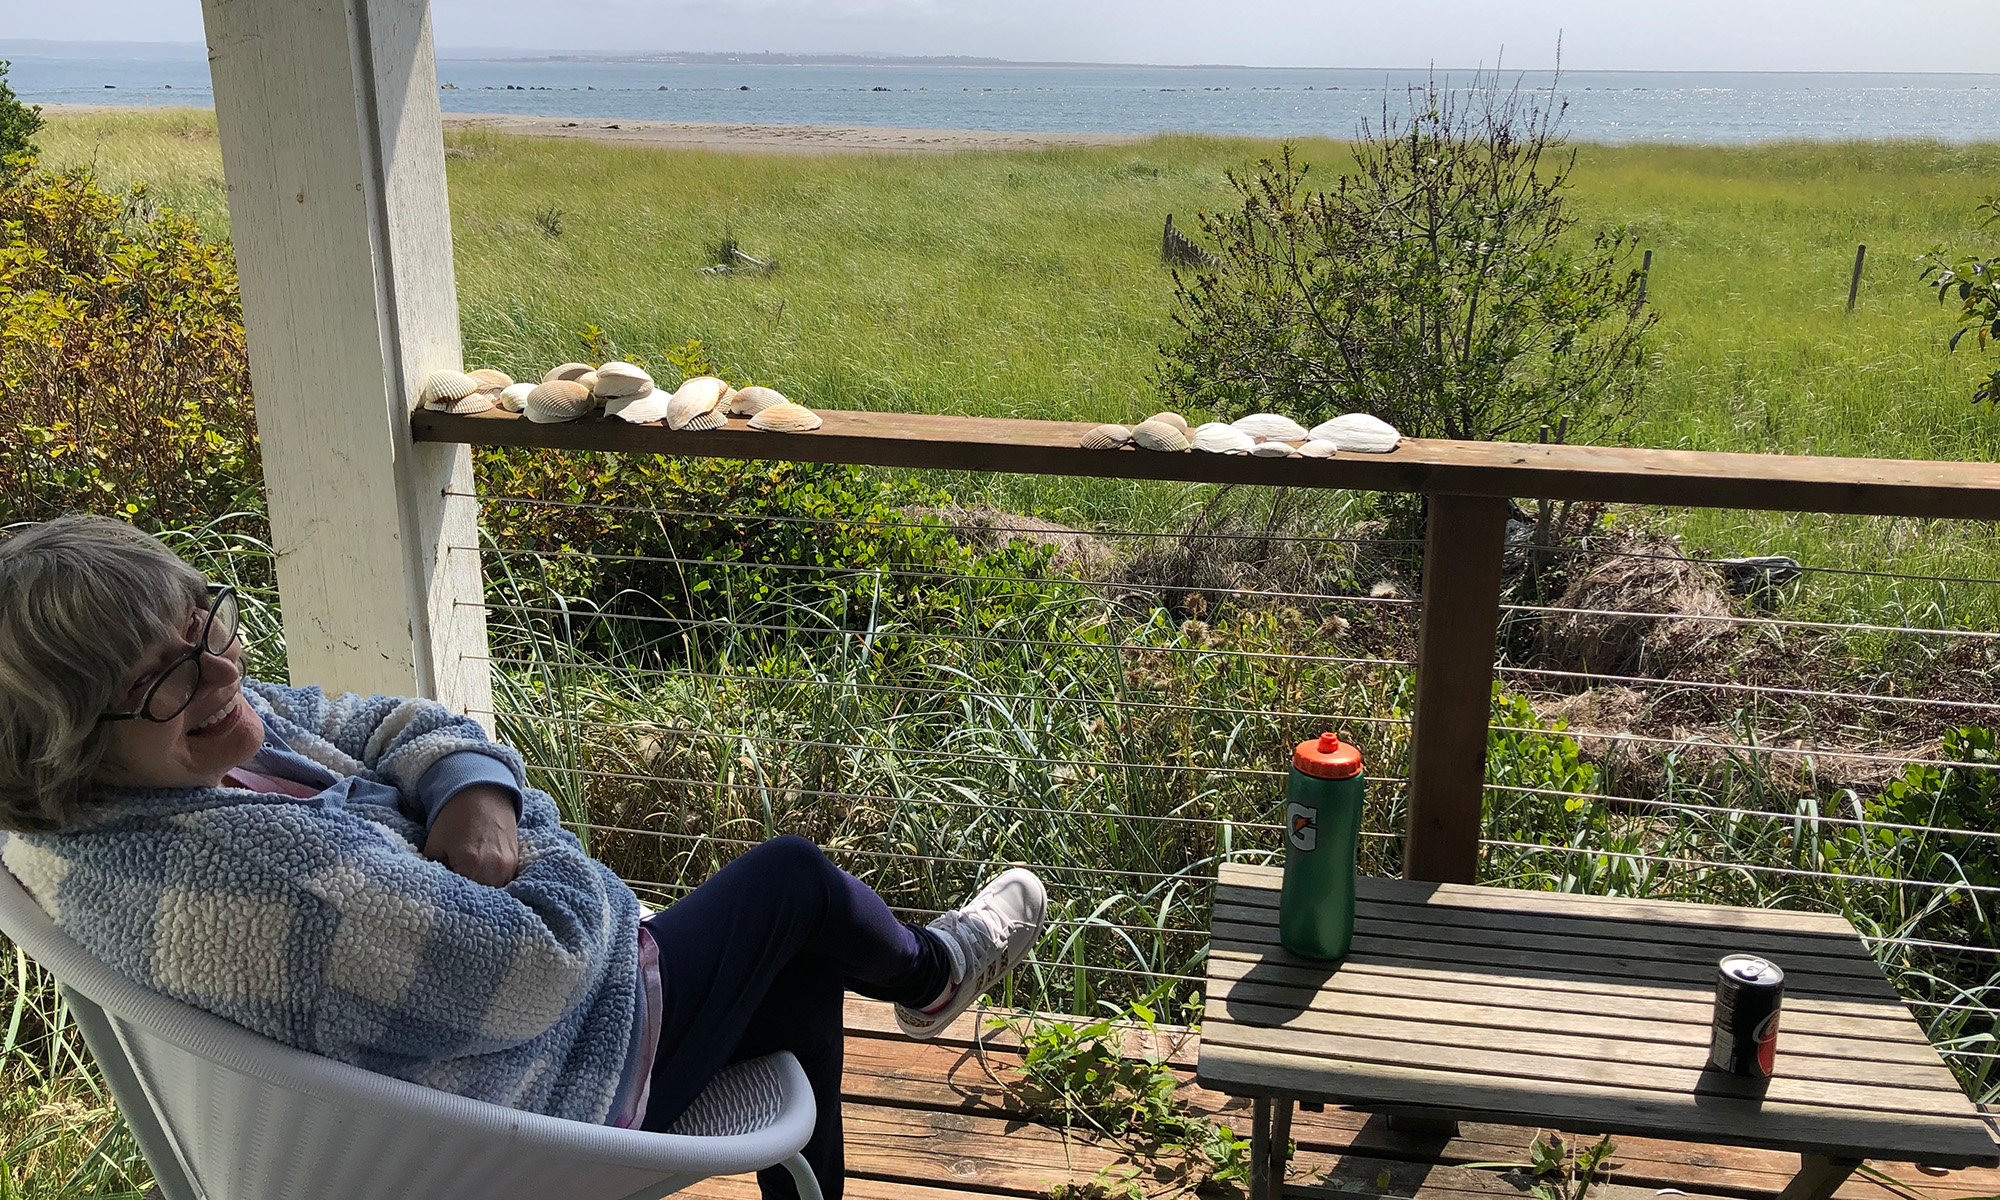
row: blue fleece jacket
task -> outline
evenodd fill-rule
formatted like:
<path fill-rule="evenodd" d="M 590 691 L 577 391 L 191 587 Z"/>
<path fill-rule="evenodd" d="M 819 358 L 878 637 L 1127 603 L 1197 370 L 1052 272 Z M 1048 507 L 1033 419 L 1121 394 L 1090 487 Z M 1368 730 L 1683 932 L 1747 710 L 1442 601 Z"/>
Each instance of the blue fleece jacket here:
<path fill-rule="evenodd" d="M 622 1084 L 640 1001 L 636 954 L 637 900 L 562 827 L 552 800 L 526 785 L 518 755 L 488 740 L 477 724 L 431 701 L 343 695 L 245 681 L 244 690 L 272 738 L 251 768 L 325 788 L 306 799 L 230 788 L 108 789 L 83 825 L 60 834 L 13 835 L 0 858 L 67 933 L 102 961 L 140 983 L 282 1042 L 378 1072 L 506 1106 L 595 1123 L 604 1121 Z M 476 781 L 500 784 L 520 796 L 521 871 L 504 889 L 476 885 L 421 856 L 426 828 L 453 794 Z"/>

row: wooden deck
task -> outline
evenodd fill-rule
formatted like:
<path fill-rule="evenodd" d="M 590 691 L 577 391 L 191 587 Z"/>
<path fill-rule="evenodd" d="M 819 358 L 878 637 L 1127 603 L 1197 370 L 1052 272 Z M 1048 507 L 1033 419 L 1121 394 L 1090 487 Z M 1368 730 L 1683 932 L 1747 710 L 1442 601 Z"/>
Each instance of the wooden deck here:
<path fill-rule="evenodd" d="M 849 1196 L 857 1200 L 947 1200 L 951 1197 L 1044 1197 L 1063 1183 L 1087 1183 L 1103 1169 L 1141 1168 L 1139 1183 L 1150 1197 L 1172 1193 L 1171 1181 L 1155 1181 L 1150 1165 L 1124 1152 L 1023 1121 L 1002 1086 L 1017 1058 L 1004 1035 L 987 1034 L 984 1063 L 973 1048 L 974 1018 L 968 1014 L 934 1042 L 916 1042 L 899 1035 L 886 1005 L 850 1001 L 845 1093 Z M 1526 1196 L 1526 1184 L 1498 1171 L 1464 1163 L 1525 1160 L 1535 1129 L 1468 1123 L 1450 1140 L 1390 1131 L 1385 1118 L 1330 1107 L 1322 1113 L 1299 1113 L 1292 1128 L 1299 1149 L 1288 1188 L 1301 1195 L 1395 1197 L 1404 1200 L 1466 1200 Z M 1662 1193 L 1757 1200 L 1775 1196 L 1799 1169 L 1796 1154 L 1622 1137 L 1607 1185 L 1591 1190 L 1603 1200 L 1650 1200 Z M 2000 1171 L 1971 1169 L 1931 1177 L 1906 1164 L 1871 1164 L 1908 1185 L 1898 1192 L 1857 1175 L 1839 1190 L 1839 1200 L 1882 1200 L 1929 1196 L 1952 1200 L 2000 1194 Z M 1200 1110 L 1215 1113 L 1247 1137 L 1250 1106 L 1192 1085 L 1196 1037 L 1177 1030 L 1163 1030 L 1160 1048 L 1189 1081 L 1182 1092 Z M 754 1179 L 736 1177 L 707 1181 L 684 1194 L 710 1200 L 754 1200 Z"/>

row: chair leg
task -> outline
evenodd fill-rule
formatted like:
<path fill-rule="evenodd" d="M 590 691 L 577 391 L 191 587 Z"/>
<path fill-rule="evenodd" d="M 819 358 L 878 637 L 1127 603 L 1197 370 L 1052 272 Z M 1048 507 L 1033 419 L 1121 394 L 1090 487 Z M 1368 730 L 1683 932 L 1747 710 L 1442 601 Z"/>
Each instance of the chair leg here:
<path fill-rule="evenodd" d="M 818 1181 L 811 1167 L 801 1154 L 794 1154 L 782 1164 L 792 1176 L 800 1200 L 823 1200 L 823 1195 Z"/>

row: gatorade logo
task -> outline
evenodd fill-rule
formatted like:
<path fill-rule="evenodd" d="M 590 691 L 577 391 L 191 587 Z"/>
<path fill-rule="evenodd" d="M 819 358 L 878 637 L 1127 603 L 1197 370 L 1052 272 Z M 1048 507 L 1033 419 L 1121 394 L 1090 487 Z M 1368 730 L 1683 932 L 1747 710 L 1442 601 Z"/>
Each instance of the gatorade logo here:
<path fill-rule="evenodd" d="M 1317 815 L 1316 809 L 1294 803 L 1288 803 L 1286 813 L 1289 843 L 1291 847 L 1300 851 L 1309 852 L 1316 848 L 1317 831 L 1316 824 Z"/>

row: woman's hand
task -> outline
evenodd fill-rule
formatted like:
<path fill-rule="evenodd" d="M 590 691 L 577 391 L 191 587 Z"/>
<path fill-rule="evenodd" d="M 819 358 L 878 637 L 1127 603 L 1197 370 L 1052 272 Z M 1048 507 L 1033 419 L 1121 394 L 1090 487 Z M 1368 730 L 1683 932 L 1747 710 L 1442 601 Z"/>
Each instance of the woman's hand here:
<path fill-rule="evenodd" d="M 512 881 L 518 872 L 520 851 L 514 798 L 502 789 L 480 784 L 463 789 L 443 806 L 432 826 L 424 850 L 425 856 L 467 879 L 490 887 L 500 887 Z"/>

